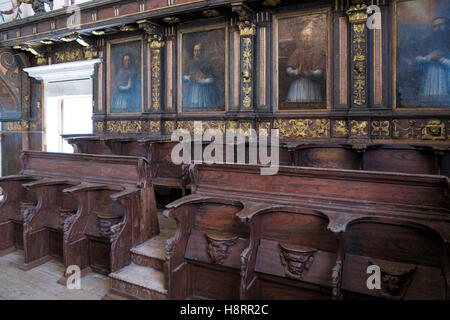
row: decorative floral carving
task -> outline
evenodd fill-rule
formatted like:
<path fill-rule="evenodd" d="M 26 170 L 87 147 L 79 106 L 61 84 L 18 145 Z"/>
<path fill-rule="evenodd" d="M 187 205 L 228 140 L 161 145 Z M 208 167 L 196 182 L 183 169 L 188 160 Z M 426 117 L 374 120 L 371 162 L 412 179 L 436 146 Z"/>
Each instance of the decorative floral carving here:
<path fill-rule="evenodd" d="M 219 264 L 223 264 L 226 259 L 228 258 L 232 251 L 232 246 L 235 244 L 239 237 L 234 235 L 227 235 L 208 233 L 204 233 L 208 243 L 207 247 L 207 251 L 213 263 Z"/>
<path fill-rule="evenodd" d="M 348 124 L 347 120 L 336 120 L 334 123 L 334 128 L 333 126 L 334 134 L 337 136 L 347 137 L 349 135 Z"/>
<path fill-rule="evenodd" d="M 279 129 L 280 137 L 281 138 L 328 138 L 329 136 L 330 127 L 331 123 L 329 119 L 292 119 L 288 120 L 276 119 L 273 124 L 274 129 Z"/>
<path fill-rule="evenodd" d="M 314 255 L 317 249 L 296 245 L 289 244 L 285 244 L 279 243 L 280 251 L 280 256 L 281 262 L 284 267 L 285 271 L 285 275 L 290 278 L 297 280 L 301 280 L 306 272 L 310 269 L 314 261 Z"/>
<path fill-rule="evenodd" d="M 112 134 L 133 134 L 142 133 L 142 125 L 141 121 L 137 120 L 130 121 L 120 120 L 118 121 L 107 121 L 106 130 L 107 133 Z"/>
<path fill-rule="evenodd" d="M 242 102 L 244 108 L 250 108 L 252 104 L 252 100 L 251 96 L 252 92 L 252 57 L 253 53 L 252 46 L 252 38 L 248 36 L 249 34 L 243 34 L 247 36 L 242 39 L 243 46 L 242 57 L 242 69 L 243 67 L 242 76 L 242 95 L 243 93 Z M 243 35 L 241 29 L 241 37 Z"/>
<path fill-rule="evenodd" d="M 351 123 L 351 134 L 354 136 L 367 136 L 368 134 L 367 127 L 368 129 L 368 121 L 362 121 L 352 120 Z"/>
<path fill-rule="evenodd" d="M 165 133 L 167 134 L 171 134 L 175 129 L 175 122 L 173 121 L 165 121 L 164 124 Z"/>
<path fill-rule="evenodd" d="M 157 134 L 160 133 L 160 121 L 149 121 L 148 124 L 148 128 L 149 132 L 153 134 Z"/>
<path fill-rule="evenodd" d="M 374 136 L 385 136 L 385 137 L 389 136 L 390 132 L 390 122 L 387 120 L 383 121 L 372 121 L 372 130 L 371 135 Z"/>
<path fill-rule="evenodd" d="M 393 137 L 397 139 L 422 140 L 446 140 L 446 134 L 448 129 L 443 121 L 439 119 L 432 119 L 402 120 L 398 120 L 396 119 L 392 121 L 393 127 Z"/>
<path fill-rule="evenodd" d="M 103 133 L 104 131 L 104 122 L 100 121 L 95 121 L 95 132 L 98 133 Z"/>

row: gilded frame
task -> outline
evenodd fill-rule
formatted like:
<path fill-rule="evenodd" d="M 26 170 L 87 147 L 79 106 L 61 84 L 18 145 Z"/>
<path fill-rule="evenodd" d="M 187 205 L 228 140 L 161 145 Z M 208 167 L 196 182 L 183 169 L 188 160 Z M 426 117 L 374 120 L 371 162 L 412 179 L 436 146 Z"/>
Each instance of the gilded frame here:
<path fill-rule="evenodd" d="M 176 102 L 178 114 L 183 115 L 209 116 L 214 115 L 224 115 L 228 111 L 229 107 L 229 36 L 229 28 L 227 23 L 221 23 L 205 27 L 187 28 L 182 29 L 178 30 L 177 35 L 177 102 Z M 225 92 L 224 96 L 225 102 L 225 109 L 222 111 L 203 111 L 195 112 L 191 111 L 183 112 L 182 107 L 182 60 L 183 46 L 182 42 L 182 38 L 184 34 L 206 31 L 217 30 L 220 29 L 224 29 L 225 35 L 225 67 L 224 71 L 225 75 Z"/>
<path fill-rule="evenodd" d="M 126 38 L 111 40 L 107 41 L 107 66 L 106 70 L 107 86 L 106 91 L 107 115 L 112 116 L 135 115 L 141 115 L 144 111 L 145 106 L 144 93 L 144 39 L 143 35 Z M 140 51 L 141 79 L 141 112 L 114 113 L 110 113 L 111 99 L 111 45 L 125 43 L 134 41 L 140 41 L 141 53 Z"/>
<path fill-rule="evenodd" d="M 332 53 L 332 34 L 331 29 L 332 25 L 331 8 L 326 8 L 322 9 L 306 10 L 273 15 L 273 39 L 272 48 L 274 53 L 273 58 L 273 72 L 274 76 L 272 80 L 272 84 L 274 89 L 273 97 L 274 105 L 274 114 L 300 114 L 323 113 L 328 113 L 331 109 L 331 85 L 332 87 L 331 70 L 332 63 L 331 59 Z M 317 14 L 325 14 L 327 22 L 326 25 L 326 41 L 327 45 L 326 56 L 326 108 L 318 109 L 287 110 L 279 110 L 279 63 L 278 65 L 279 57 L 278 24 L 280 19 L 284 19 L 305 16 L 314 15 Z"/>

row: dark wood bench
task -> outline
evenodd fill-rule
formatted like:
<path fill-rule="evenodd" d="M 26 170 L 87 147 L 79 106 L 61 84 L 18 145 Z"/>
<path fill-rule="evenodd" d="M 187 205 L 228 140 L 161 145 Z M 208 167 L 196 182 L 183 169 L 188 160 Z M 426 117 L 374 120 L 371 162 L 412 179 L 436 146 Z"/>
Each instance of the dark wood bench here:
<path fill-rule="evenodd" d="M 22 155 L 23 170 L 22 177 L 34 180 L 22 185 L 26 190 L 35 194 L 38 201 L 37 206 L 29 210 L 24 221 L 24 244 L 25 260 L 24 269 L 29 269 L 46 261 L 53 255 L 63 255 L 65 267 L 75 265 L 84 271 L 91 270 L 106 274 L 130 264 L 130 249 L 159 233 L 153 187 L 151 183 L 149 166 L 144 158 L 116 156 L 108 156 L 77 154 L 67 154 L 24 151 Z"/>
<path fill-rule="evenodd" d="M 65 139 L 75 148 L 75 152 L 83 153 L 102 154 L 112 154 L 128 156 L 139 156 L 147 158 L 152 169 L 152 182 L 154 186 L 159 187 L 181 189 L 183 195 L 186 195 L 186 190 L 190 188 L 190 183 L 186 165 L 178 165 L 174 164 L 171 158 L 172 149 L 179 143 L 175 141 L 171 141 L 170 137 L 165 136 L 161 137 L 133 137 L 101 136 L 82 136 L 80 137 L 72 137 Z M 285 165 L 293 165 L 293 153 L 283 144 L 279 146 L 280 164 Z M 249 163 L 249 145 L 247 142 L 244 147 L 245 152 L 244 161 Z M 211 142 L 201 142 L 202 153 Z M 239 146 L 234 146 L 234 158 L 236 163 Z M 194 141 L 191 144 L 191 158 L 195 160 L 194 149 Z M 226 144 L 223 148 L 225 162 L 226 156 Z"/>
<path fill-rule="evenodd" d="M 409 299 L 419 298 L 446 299 L 450 288 L 449 247 L 450 233 L 449 178 L 440 176 L 294 167 L 280 167 L 279 174 L 272 176 L 260 176 L 260 166 L 240 165 L 192 165 L 190 169 L 193 183 L 193 194 L 168 205 L 165 215 L 177 220 L 177 232 L 167 245 L 166 272 L 169 297 L 179 299 L 227 299 L 231 298 L 252 299 L 322 299 L 365 298 Z M 370 265 L 378 265 L 381 271 L 381 289 L 369 290 L 366 285 L 369 275 L 366 271 Z"/>

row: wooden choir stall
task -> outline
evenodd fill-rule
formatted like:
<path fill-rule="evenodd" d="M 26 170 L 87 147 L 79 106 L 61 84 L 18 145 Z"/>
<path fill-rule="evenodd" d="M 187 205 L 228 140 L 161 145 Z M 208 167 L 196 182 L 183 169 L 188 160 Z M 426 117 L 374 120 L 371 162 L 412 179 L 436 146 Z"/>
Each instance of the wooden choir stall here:
<path fill-rule="evenodd" d="M 19 176 L 6 177 L 2 178 L 2 186 L 6 196 L 0 208 L 0 217 L 4 222 L 1 226 L 9 232 L 2 232 L 2 245 L 15 243 L 14 239 L 23 238 L 25 262 L 22 268 L 27 270 L 48 261 L 52 256 L 63 256 L 65 268 L 76 264 L 83 272 L 90 270 L 105 274 L 118 270 L 130 263 L 130 249 L 160 232 L 156 215 L 156 205 L 147 162 L 144 158 L 77 154 L 66 154 L 25 151 L 21 157 L 23 168 Z M 24 211 L 11 205 L 11 201 L 21 204 L 28 200 L 31 194 L 36 202 Z M 16 231 L 10 226 L 23 222 L 23 235 Z"/>
<path fill-rule="evenodd" d="M 195 190 L 193 194 L 168 205 L 165 215 L 177 220 L 177 230 L 175 236 L 167 242 L 166 272 L 169 297 L 175 299 L 362 299 L 368 298 L 403 299 L 448 299 L 449 279 L 448 259 L 449 229 L 449 181 L 447 177 L 439 176 L 296 167 L 280 167 L 278 175 L 260 176 L 261 167 L 245 165 L 195 165 L 190 168 Z M 381 290 L 370 290 L 366 284 L 368 277 L 367 268 L 373 264 L 381 269 Z"/>

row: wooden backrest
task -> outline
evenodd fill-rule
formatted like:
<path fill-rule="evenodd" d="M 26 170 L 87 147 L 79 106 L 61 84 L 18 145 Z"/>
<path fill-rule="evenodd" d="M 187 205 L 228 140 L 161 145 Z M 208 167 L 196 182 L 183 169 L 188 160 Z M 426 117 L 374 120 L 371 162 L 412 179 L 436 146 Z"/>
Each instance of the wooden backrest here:
<path fill-rule="evenodd" d="M 22 174 L 31 176 L 53 178 L 65 179 L 77 181 L 103 183 L 144 187 L 147 185 L 148 174 L 146 165 L 147 161 L 145 158 L 104 155 L 74 154 L 55 153 L 31 151 L 23 151 L 21 156 L 22 164 Z"/>
<path fill-rule="evenodd" d="M 196 165 L 191 168 L 195 192 L 204 195 L 218 196 L 236 199 L 243 199 L 292 205 L 297 205 L 335 210 L 339 208 L 344 208 L 350 212 L 371 212 L 395 214 L 400 209 L 410 211 L 420 211 L 427 214 L 448 218 L 449 208 L 449 178 L 441 176 L 405 174 L 316 168 L 292 167 L 280 167 L 277 175 L 261 176 L 261 166 L 243 165 Z"/>

